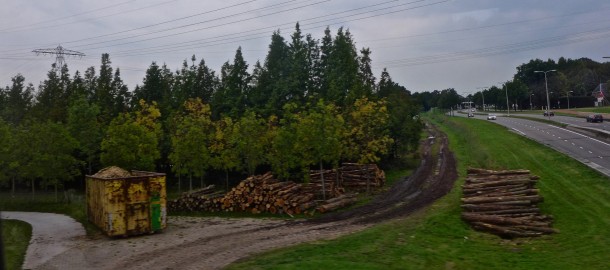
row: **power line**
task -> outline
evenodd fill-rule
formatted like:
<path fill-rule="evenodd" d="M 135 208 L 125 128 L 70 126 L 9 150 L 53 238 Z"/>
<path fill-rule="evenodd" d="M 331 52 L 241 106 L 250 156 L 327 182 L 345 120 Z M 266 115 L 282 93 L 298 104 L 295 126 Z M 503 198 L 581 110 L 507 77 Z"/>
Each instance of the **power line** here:
<path fill-rule="evenodd" d="M 443 54 L 432 55 L 394 60 L 380 62 L 380 64 L 387 64 L 386 67 L 404 67 L 447 62 L 472 59 L 503 54 L 518 52 L 536 49 L 552 47 L 606 38 L 610 38 L 610 28 L 603 28 L 601 29 L 587 31 L 571 35 L 563 35 L 517 43 L 508 44 L 478 49 L 455 52 Z"/>
<path fill-rule="evenodd" d="M 244 22 L 281 13 L 315 5 L 322 3 L 332 1 L 330 0 L 323 0 L 310 4 L 302 5 L 300 6 L 284 10 L 274 12 L 245 19 L 241 19 L 228 23 L 224 23 L 212 26 L 185 31 L 166 35 L 158 37 L 154 37 L 140 40 L 121 43 L 112 45 L 117 46 L 129 44 L 163 38 L 175 36 L 194 32 L 218 27 L 236 23 Z M 94 45 L 129 39 L 131 38 L 149 35 L 188 27 L 203 23 L 212 22 L 217 20 L 231 17 L 248 13 L 252 11 L 248 11 L 222 17 L 200 22 L 180 26 L 148 33 L 132 36 L 106 41 L 86 44 L 78 46 L 79 47 Z M 85 48 L 90 49 L 97 49 L 107 47 L 106 45 L 101 47 Z M 292 0 L 289 2 L 295 1 L 299 1 L 297 0 Z"/>
<path fill-rule="evenodd" d="M 1 29 L 0 28 L 0 32 L 12 32 L 19 31 L 23 30 L 20 28 L 25 28 L 38 25 L 45 24 L 56 21 L 59 21 L 74 17 L 80 16 L 86 14 L 93 13 L 101 10 L 110 9 L 119 6 L 124 5 L 131 2 L 135 2 L 135 0 L 131 0 L 131 1 L 122 2 L 120 3 L 92 10 L 86 11 L 79 13 L 63 17 L 52 19 L 45 21 L 37 22 L 32 24 Z"/>
<path fill-rule="evenodd" d="M 110 17 L 123 14 L 141 11 L 147 9 L 164 5 L 175 2 L 180 0 L 172 0 L 168 1 L 159 3 L 138 8 L 126 10 L 110 14 L 79 20 L 58 24 L 49 25 L 32 28 L 16 30 L 12 31 L 8 31 L 6 32 L 26 31 L 24 30 L 31 31 L 42 30 L 46 29 L 57 28 L 57 27 L 86 22 L 98 20 L 98 19 Z"/>
<path fill-rule="evenodd" d="M 254 2 L 259 0 L 251 0 L 228 6 L 195 14 L 166 21 L 149 25 L 144 26 L 122 31 L 101 35 L 67 42 L 68 43 L 75 43 L 80 41 L 84 41 L 94 39 L 126 33 L 134 31 L 148 28 L 165 24 L 183 20 L 194 17 L 212 13 L 236 7 Z M 293 0 L 289 2 L 297 1 Z M 81 45 L 84 46 L 86 45 Z"/>
<path fill-rule="evenodd" d="M 278 27 L 287 24 L 281 24 L 275 26 L 262 28 L 240 32 L 235 34 L 231 34 L 220 36 L 221 37 L 225 36 L 238 35 L 238 37 L 233 37 L 212 41 L 209 40 L 217 37 L 203 39 L 207 44 L 214 42 L 238 39 L 237 41 L 243 41 L 267 37 L 269 33 L 252 33 L 244 36 L 242 34 L 260 30 Z M 307 24 L 300 24 L 303 26 L 315 24 L 320 24 L 346 18 L 367 14 L 374 12 L 385 10 L 415 3 L 429 1 L 427 0 L 418 0 L 411 2 L 378 9 L 344 16 L 345 17 L 334 18 Z M 437 2 L 398 10 L 349 20 L 343 20 L 339 23 L 325 24 L 325 26 L 338 24 L 342 24 L 346 22 L 361 20 L 414 9 L 448 2 L 448 0 Z M 159 52 L 176 51 L 176 47 L 183 47 L 192 48 L 201 47 L 202 44 L 187 45 L 183 43 L 191 43 L 201 41 L 201 40 L 182 42 L 184 45 L 171 44 L 152 47 L 154 48 L 167 47 L 165 48 L 171 47 L 171 49 L 165 50 L 157 50 L 152 52 Z M 117 44 L 114 44 L 115 46 L 128 44 L 172 36 L 177 34 L 164 35 L 165 36 Z M 357 8 L 348 11 L 340 12 L 329 15 L 320 16 L 303 20 L 301 21 L 306 21 L 330 16 L 362 9 L 363 8 Z M 370 5 L 365 8 L 369 8 L 396 1 L 389 1 L 380 4 Z M 144 54 L 144 49 L 140 48 L 129 51 L 138 51 L 138 54 Z M 244 20 L 240 20 L 218 25 L 222 26 L 238 22 L 242 22 Z M 207 46 L 221 45 L 234 42 L 217 43 Z M 302 28 L 302 30 L 307 30 L 316 28 L 320 26 L 315 26 L 307 28 Z M 92 49 L 97 49 L 111 46 L 100 46 L 102 47 L 89 48 Z M 254 36 L 253 38 L 245 38 L 243 37 Z M 192 30 L 187 32 L 192 32 L 196 30 Z"/>

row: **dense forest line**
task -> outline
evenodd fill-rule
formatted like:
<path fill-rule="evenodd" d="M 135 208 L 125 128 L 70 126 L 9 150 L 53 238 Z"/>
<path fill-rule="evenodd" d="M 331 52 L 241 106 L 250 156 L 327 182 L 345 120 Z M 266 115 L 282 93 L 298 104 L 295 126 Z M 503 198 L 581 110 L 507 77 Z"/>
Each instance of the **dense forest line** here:
<path fill-rule="evenodd" d="M 374 163 L 384 160 L 399 160 L 416 149 L 423 125 L 417 116 L 421 109 L 408 90 L 393 81 L 385 69 L 377 80 L 371 70 L 371 52 L 367 47 L 357 51 L 351 32 L 340 27 L 333 36 L 327 27 L 320 41 L 304 34 L 297 25 L 288 41 L 277 31 L 272 34 L 268 53 L 263 63 L 257 61 L 251 69 L 242 57 L 241 48 L 237 48 L 233 61 L 224 63 L 218 73 L 193 56 L 175 71 L 154 62 L 148 68 L 141 84 L 130 90 L 123 82 L 119 68 L 113 68 L 109 54 L 102 54 L 100 68 L 90 67 L 83 73 L 77 71 L 71 74 L 67 65 L 53 67 L 37 88 L 18 73 L 0 93 L 0 185 L 13 191 L 27 189 L 34 193 L 38 189 L 79 187 L 84 174 L 91 174 L 105 166 L 116 165 L 127 169 L 154 170 L 168 173 L 177 178 L 188 178 L 189 187 L 211 183 L 221 183 L 229 187 L 229 175 L 241 176 L 271 169 L 280 178 L 306 181 L 308 169 L 337 166 L 342 161 Z M 169 184 L 176 185 L 175 178 L 170 177 Z"/>
<path fill-rule="evenodd" d="M 547 74 L 548 88 L 551 108 L 567 108 L 569 103 L 571 108 L 578 107 L 593 107 L 596 100 L 595 96 L 601 89 L 607 94 L 607 84 L 610 80 L 610 62 L 600 63 L 587 58 L 571 59 L 560 57 L 557 61 L 550 59 L 546 60 L 534 59 L 515 68 L 516 72 L 511 80 L 481 89 L 472 89 L 468 95 L 461 95 L 453 88 L 428 92 L 417 92 L 412 95 L 426 111 L 434 107 L 446 109 L 454 108 L 462 102 L 471 101 L 479 108 L 485 103 L 488 110 L 506 110 L 508 97 L 508 105 L 511 110 L 540 110 L 546 106 L 545 74 L 536 71 L 543 71 L 556 70 Z M 601 105 L 610 105 L 605 99 Z"/>

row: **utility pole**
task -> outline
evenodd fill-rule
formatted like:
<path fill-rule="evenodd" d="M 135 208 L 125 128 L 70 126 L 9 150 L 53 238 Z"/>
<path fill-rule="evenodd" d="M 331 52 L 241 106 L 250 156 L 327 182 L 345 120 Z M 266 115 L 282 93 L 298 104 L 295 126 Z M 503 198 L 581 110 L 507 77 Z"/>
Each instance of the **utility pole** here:
<path fill-rule="evenodd" d="M 55 55 L 56 57 L 55 63 L 55 67 L 57 70 L 61 70 L 65 62 L 65 60 L 64 56 L 76 56 L 81 57 L 85 56 L 85 54 L 77 51 L 65 49 L 61 45 L 57 45 L 59 46 L 55 48 L 40 49 L 36 49 L 31 52 L 33 52 L 37 55 L 41 54 L 46 55 Z"/>

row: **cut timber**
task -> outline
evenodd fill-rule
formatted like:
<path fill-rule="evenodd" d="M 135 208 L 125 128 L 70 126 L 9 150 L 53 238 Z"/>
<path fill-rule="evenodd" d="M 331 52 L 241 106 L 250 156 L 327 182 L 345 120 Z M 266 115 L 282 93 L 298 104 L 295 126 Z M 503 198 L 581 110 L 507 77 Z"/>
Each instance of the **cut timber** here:
<path fill-rule="evenodd" d="M 331 199 L 326 201 L 315 209 L 324 214 L 326 212 L 335 210 L 343 207 L 348 206 L 354 203 L 358 200 L 357 198 L 357 194 L 346 194 L 339 197 Z"/>
<path fill-rule="evenodd" d="M 489 203 L 496 203 L 516 201 L 542 202 L 542 197 L 537 195 L 533 195 L 531 196 L 501 196 L 497 197 L 485 196 L 479 197 L 461 198 L 462 202 L 466 204 Z"/>
<path fill-rule="evenodd" d="M 543 199 L 535 185 L 539 177 L 531 174 L 529 170 L 509 170 L 497 171 L 469 168 L 465 183 L 462 187 L 462 219 L 470 224 L 477 230 L 488 232 L 507 238 L 539 236 L 558 232 L 551 227 L 553 220 L 551 216 L 542 215 L 537 203 L 542 202 Z"/>

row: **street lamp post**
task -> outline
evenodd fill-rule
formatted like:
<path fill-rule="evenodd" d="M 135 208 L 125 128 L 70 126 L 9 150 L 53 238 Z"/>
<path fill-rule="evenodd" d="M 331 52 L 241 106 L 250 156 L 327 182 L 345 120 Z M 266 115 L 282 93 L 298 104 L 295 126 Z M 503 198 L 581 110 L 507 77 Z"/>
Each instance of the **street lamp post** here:
<path fill-rule="evenodd" d="M 529 97 L 530 101 L 529 104 L 530 102 L 530 112 L 532 109 L 532 101 L 531 97 L 535 94 L 531 94 Z"/>
<path fill-rule="evenodd" d="M 567 101 L 568 111 L 570 108 L 570 93 L 573 93 L 573 91 L 568 91 L 567 94 Z"/>
<path fill-rule="evenodd" d="M 554 72 L 557 70 L 548 70 L 546 71 L 534 71 L 534 73 L 544 73 L 545 79 L 545 85 L 547 104 L 547 115 L 550 121 L 550 104 L 548 88 L 547 79 L 547 73 L 550 72 Z"/>

